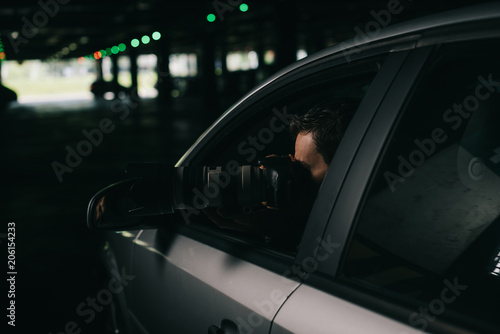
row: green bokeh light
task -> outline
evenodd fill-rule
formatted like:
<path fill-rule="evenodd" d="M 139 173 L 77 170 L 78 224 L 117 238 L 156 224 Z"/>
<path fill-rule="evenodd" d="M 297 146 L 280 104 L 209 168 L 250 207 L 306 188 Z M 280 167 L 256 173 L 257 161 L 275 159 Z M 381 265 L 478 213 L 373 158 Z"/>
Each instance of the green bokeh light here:
<path fill-rule="evenodd" d="M 111 50 L 113 54 L 117 54 L 120 50 L 119 50 L 118 46 L 113 46 L 111 49 Z"/>
<path fill-rule="evenodd" d="M 144 44 L 148 44 L 150 41 L 150 37 L 146 35 L 145 35 L 141 38 L 141 42 Z"/>
<path fill-rule="evenodd" d="M 131 42 L 131 46 L 135 48 L 136 47 L 138 47 L 140 43 L 138 39 L 133 39 Z"/>
<path fill-rule="evenodd" d="M 248 11 L 249 8 L 247 4 L 243 3 L 241 4 L 240 4 L 239 8 L 241 12 L 245 12 Z"/>
<path fill-rule="evenodd" d="M 161 33 L 157 31 L 155 31 L 154 33 L 153 31 L 152 38 L 155 40 L 159 40 L 161 37 Z"/>
<path fill-rule="evenodd" d="M 120 43 L 118 46 L 119 51 L 123 52 L 124 51 L 126 50 L 126 45 L 124 43 Z"/>
<path fill-rule="evenodd" d="M 211 13 L 207 15 L 207 21 L 210 22 L 214 22 L 216 20 L 216 16 L 213 14 Z"/>

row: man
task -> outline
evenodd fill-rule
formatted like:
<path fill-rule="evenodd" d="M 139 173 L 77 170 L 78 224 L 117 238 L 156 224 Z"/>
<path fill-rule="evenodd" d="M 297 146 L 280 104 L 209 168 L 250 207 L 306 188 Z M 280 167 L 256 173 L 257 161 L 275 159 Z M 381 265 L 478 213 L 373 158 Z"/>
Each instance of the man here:
<path fill-rule="evenodd" d="M 329 102 L 323 103 L 313 108 L 301 116 L 296 115 L 290 123 L 290 133 L 295 139 L 295 149 L 294 160 L 299 162 L 311 172 L 311 176 L 315 184 L 320 185 L 322 181 L 351 119 L 359 104 L 359 100 L 352 98 L 343 98 Z"/>
<path fill-rule="evenodd" d="M 292 164 L 299 164 L 301 168 L 297 169 L 302 175 L 298 181 L 300 191 L 296 195 L 297 205 L 289 209 L 278 209 L 266 206 L 265 203 L 256 205 L 252 214 L 243 214 L 234 208 L 219 208 L 216 213 L 211 210 L 204 211 L 220 228 L 236 230 L 241 232 L 258 233 L 265 235 L 267 240 L 279 238 L 278 242 L 286 247 L 297 244 L 301 235 L 319 188 L 350 121 L 359 104 L 359 100 L 354 98 L 339 98 L 328 102 L 320 104 L 310 110 L 303 115 L 295 115 L 289 125 L 290 132 L 295 142 L 295 153 L 291 156 Z"/>

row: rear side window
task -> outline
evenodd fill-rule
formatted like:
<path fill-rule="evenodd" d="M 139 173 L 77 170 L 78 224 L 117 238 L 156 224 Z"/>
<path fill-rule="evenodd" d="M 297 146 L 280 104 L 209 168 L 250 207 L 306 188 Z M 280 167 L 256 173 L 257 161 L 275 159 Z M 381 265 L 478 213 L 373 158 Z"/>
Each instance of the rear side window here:
<path fill-rule="evenodd" d="M 477 319 L 497 323 L 500 309 L 500 67 L 499 48 L 490 40 L 487 45 L 473 44 L 455 45 L 442 50 L 434 64 L 423 77 L 416 92 L 410 99 L 379 164 L 359 215 L 350 247 L 344 260 L 343 274 L 349 281 L 402 301 L 410 302 L 415 311 L 408 319 L 408 323 L 418 329 L 425 330 L 437 317 L 460 313 L 470 315 Z M 415 307 L 415 300 L 422 306 Z"/>

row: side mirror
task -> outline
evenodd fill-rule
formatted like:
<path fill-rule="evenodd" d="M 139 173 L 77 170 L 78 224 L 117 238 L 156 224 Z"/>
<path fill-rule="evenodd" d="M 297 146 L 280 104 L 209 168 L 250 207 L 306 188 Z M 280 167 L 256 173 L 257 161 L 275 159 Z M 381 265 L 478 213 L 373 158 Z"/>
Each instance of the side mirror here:
<path fill-rule="evenodd" d="M 117 231 L 150 228 L 156 228 L 166 225 L 165 217 L 160 214 L 165 212 L 156 211 L 154 215 L 145 211 L 143 206 L 134 199 L 134 188 L 142 183 L 140 178 L 132 178 L 111 185 L 103 189 L 94 195 L 90 201 L 87 212 L 87 225 L 90 230 L 113 230 Z"/>

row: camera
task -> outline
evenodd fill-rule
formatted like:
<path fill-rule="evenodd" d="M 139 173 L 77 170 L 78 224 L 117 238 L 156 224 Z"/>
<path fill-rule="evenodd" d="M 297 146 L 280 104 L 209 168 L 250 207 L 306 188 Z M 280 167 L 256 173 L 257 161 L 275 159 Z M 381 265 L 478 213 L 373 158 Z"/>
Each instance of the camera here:
<path fill-rule="evenodd" d="M 129 210 L 130 214 L 139 216 L 172 213 L 176 210 L 187 209 L 195 209 L 199 210 L 212 207 L 243 207 L 265 202 L 267 206 L 278 208 L 287 208 L 296 205 L 298 196 L 311 181 L 310 171 L 300 163 L 292 160 L 289 156 L 272 156 L 259 160 L 257 165 L 238 165 L 236 161 L 231 161 L 223 166 L 193 166 L 175 167 L 171 165 L 152 163 L 141 163 L 129 164 L 127 168 L 127 174 L 133 178 L 137 178 L 130 188 L 130 196 L 133 206 Z"/>

